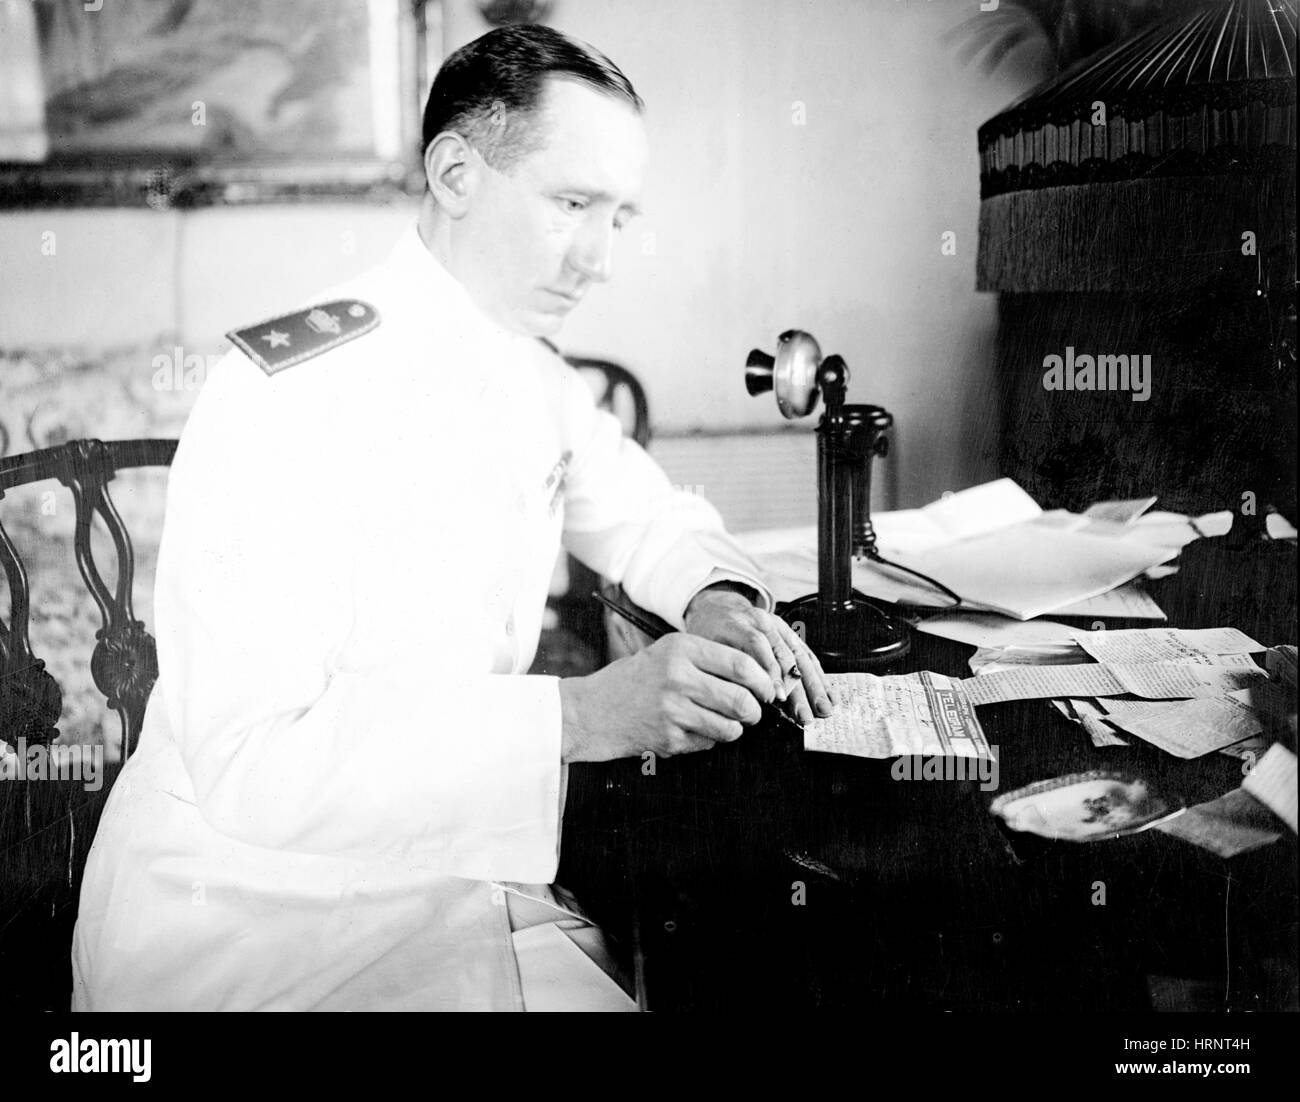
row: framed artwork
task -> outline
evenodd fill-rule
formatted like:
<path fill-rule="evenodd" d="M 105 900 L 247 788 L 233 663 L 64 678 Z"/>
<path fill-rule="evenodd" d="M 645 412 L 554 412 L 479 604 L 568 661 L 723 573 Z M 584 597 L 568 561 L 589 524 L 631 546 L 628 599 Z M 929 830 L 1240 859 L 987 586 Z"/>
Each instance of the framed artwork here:
<path fill-rule="evenodd" d="M 0 5 L 0 39 L 7 41 L 0 64 L 0 156 L 0 208 L 64 205 L 146 205 L 160 208 L 304 198 L 368 198 L 417 192 L 421 188 L 420 123 L 424 97 L 443 55 L 442 0 L 31 0 Z"/>

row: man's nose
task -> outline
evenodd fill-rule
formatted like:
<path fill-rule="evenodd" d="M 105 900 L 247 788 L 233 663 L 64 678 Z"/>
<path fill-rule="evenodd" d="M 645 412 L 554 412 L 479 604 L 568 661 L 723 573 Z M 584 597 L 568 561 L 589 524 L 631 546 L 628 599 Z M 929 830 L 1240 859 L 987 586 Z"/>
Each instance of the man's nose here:
<path fill-rule="evenodd" d="M 612 225 L 594 222 L 584 227 L 575 239 L 569 253 L 569 262 L 588 279 L 594 281 L 606 281 L 612 272 L 612 253 L 615 235 Z"/>

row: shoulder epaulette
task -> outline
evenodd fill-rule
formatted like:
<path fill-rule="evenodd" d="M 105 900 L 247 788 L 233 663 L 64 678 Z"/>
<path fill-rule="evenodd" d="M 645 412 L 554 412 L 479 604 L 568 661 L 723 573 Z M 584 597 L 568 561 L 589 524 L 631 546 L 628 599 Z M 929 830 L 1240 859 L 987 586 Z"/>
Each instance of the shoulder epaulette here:
<path fill-rule="evenodd" d="M 360 300 L 338 300 L 319 304 L 311 308 L 284 315 L 241 329 L 228 332 L 226 336 L 269 376 L 337 347 L 369 332 L 378 326 L 380 319 L 374 307 Z"/>

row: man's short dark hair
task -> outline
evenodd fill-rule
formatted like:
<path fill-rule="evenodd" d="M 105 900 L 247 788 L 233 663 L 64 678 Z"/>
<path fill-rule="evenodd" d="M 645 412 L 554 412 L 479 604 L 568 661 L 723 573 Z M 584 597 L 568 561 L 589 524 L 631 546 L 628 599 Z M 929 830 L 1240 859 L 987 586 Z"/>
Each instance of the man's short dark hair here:
<path fill-rule="evenodd" d="M 593 48 L 544 25 L 523 24 L 495 29 L 455 51 L 442 65 L 432 85 L 423 116 L 423 149 L 441 133 L 452 130 L 468 140 L 491 166 L 503 172 L 540 147 L 542 136 L 533 124 L 548 76 L 577 80 L 631 106 L 638 114 L 645 106 L 628 79 L 610 59 Z"/>

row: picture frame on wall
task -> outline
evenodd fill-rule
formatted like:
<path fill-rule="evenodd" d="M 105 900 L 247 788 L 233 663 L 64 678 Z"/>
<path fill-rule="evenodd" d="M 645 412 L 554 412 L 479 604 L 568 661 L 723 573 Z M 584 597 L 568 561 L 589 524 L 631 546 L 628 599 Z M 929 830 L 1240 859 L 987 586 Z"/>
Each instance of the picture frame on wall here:
<path fill-rule="evenodd" d="M 310 199 L 383 199 L 418 193 L 423 185 L 420 143 L 421 106 L 443 54 L 442 0 L 113 0 L 113 19 L 98 19 L 104 0 L 36 0 L 0 6 L 7 44 L 0 62 L 0 103 L 9 122 L 0 122 L 0 208 L 67 206 L 144 206 L 165 208 Z"/>

